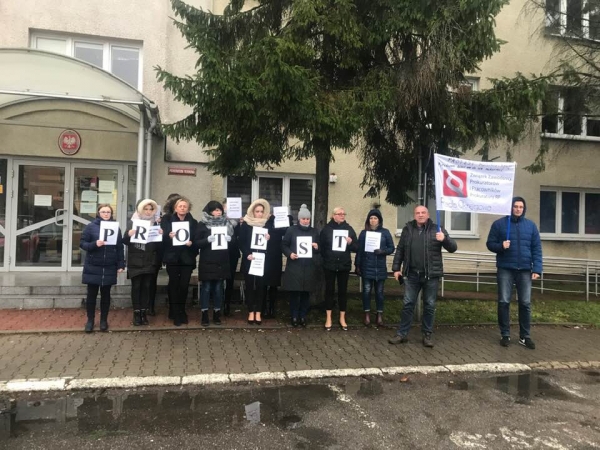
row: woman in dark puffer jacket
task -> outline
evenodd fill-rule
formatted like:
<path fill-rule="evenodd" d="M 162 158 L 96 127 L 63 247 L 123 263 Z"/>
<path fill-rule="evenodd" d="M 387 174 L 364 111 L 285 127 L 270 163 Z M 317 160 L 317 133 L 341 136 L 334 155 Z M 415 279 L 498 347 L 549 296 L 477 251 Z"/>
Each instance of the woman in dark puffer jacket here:
<path fill-rule="evenodd" d="M 102 221 L 113 221 L 113 211 L 110 204 L 100 204 L 97 209 L 97 216 L 95 220 L 87 225 L 83 231 L 79 247 L 86 252 L 86 256 L 83 271 L 82 282 L 87 285 L 86 307 L 87 319 L 84 330 L 89 333 L 93 331 L 97 296 L 100 290 L 101 300 L 100 331 L 108 331 L 107 319 L 110 306 L 110 294 L 111 286 L 117 283 L 117 273 L 123 272 L 125 268 L 124 252 L 121 232 L 118 228 L 116 245 L 107 245 L 100 237 L 100 225 Z"/>
<path fill-rule="evenodd" d="M 156 275 L 161 265 L 161 242 L 134 243 L 130 241 L 136 232 L 133 228 L 133 220 L 142 220 L 149 221 L 151 225 L 156 225 L 158 206 L 154 200 L 144 199 L 138 203 L 136 210 L 128 224 L 123 240 L 124 244 L 128 246 L 127 265 L 128 269 L 127 275 L 131 282 L 131 294 L 133 310 L 133 326 L 148 325 L 147 312 L 151 306 L 151 298 Z M 162 236 L 162 228 L 158 231 Z"/>

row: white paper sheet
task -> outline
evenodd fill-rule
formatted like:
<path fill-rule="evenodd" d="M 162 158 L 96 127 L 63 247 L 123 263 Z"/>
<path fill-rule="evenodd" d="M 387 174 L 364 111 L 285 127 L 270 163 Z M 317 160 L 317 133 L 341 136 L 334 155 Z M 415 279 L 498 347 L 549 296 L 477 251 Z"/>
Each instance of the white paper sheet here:
<path fill-rule="evenodd" d="M 264 276 L 265 254 L 263 253 L 257 253 L 253 252 L 252 254 L 254 259 L 252 261 L 248 273 L 251 275 L 263 277 Z"/>
<path fill-rule="evenodd" d="M 227 197 L 227 217 L 231 219 L 238 219 L 242 217 L 242 201 L 241 197 Z"/>
<path fill-rule="evenodd" d="M 312 258 L 313 255 L 312 238 L 311 236 L 298 236 L 296 239 L 297 248 L 296 249 L 296 253 L 299 258 Z"/>
<path fill-rule="evenodd" d="M 181 246 L 186 244 L 190 239 L 189 222 L 187 221 L 180 222 L 172 222 L 172 230 L 175 234 L 172 240 L 172 246 Z"/>
<path fill-rule="evenodd" d="M 85 190 L 81 192 L 81 202 L 91 202 L 96 203 L 97 201 L 97 192 L 92 190 Z"/>
<path fill-rule="evenodd" d="M 96 215 L 97 203 L 87 203 L 81 202 L 80 205 L 79 213 L 82 214 L 91 214 Z"/>
<path fill-rule="evenodd" d="M 157 225 L 155 225 L 150 227 L 148 238 L 148 242 L 162 242 L 162 238 L 163 238 L 162 234 L 160 232 L 161 227 Z"/>
<path fill-rule="evenodd" d="M 100 234 L 99 239 L 104 241 L 106 245 L 117 245 L 117 240 L 119 225 L 119 223 L 114 221 L 108 221 L 102 220 L 100 223 Z"/>
<path fill-rule="evenodd" d="M 34 197 L 34 206 L 52 206 L 52 195 L 37 195 L 37 193 Z"/>
<path fill-rule="evenodd" d="M 151 225 L 151 222 L 148 220 L 132 220 L 132 228 L 136 233 L 130 238 L 130 242 L 137 243 L 142 243 L 144 244 L 148 242 L 149 233 Z"/>
<path fill-rule="evenodd" d="M 273 213 L 275 217 L 274 224 L 275 228 L 280 228 L 289 227 L 289 221 L 288 214 L 289 216 L 289 211 L 288 207 L 282 207 L 273 207 Z"/>
<path fill-rule="evenodd" d="M 333 230 L 332 251 L 345 252 L 347 247 L 347 242 L 346 238 L 348 237 L 348 230 Z"/>
<path fill-rule="evenodd" d="M 104 180 L 100 180 L 99 183 L 99 188 L 98 188 L 100 192 L 108 192 L 112 193 L 115 189 L 115 183 L 114 181 Z"/>
<path fill-rule="evenodd" d="M 252 231 L 251 242 L 250 248 L 256 250 L 266 250 L 267 246 L 267 240 L 265 236 L 268 232 L 267 228 L 259 227 L 253 227 Z"/>
<path fill-rule="evenodd" d="M 366 232 L 365 243 L 365 252 L 375 252 L 373 251 L 380 248 L 381 237 L 381 233 L 377 232 L 369 231 Z"/>
<path fill-rule="evenodd" d="M 218 227 L 211 227 L 211 235 L 215 236 L 215 240 L 211 244 L 211 250 L 227 250 L 228 244 L 225 237 L 227 234 L 227 226 L 220 226 Z"/>

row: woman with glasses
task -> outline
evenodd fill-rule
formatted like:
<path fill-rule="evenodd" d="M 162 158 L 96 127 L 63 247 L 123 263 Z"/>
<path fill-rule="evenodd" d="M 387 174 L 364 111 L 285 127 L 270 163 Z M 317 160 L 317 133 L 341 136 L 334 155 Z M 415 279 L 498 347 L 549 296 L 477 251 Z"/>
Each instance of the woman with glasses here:
<path fill-rule="evenodd" d="M 99 290 L 101 295 L 100 312 L 100 331 L 108 331 L 108 325 L 107 321 L 110 305 L 110 294 L 111 286 L 117 283 L 117 273 L 123 272 L 125 268 L 124 252 L 121 231 L 117 227 L 117 234 L 116 245 L 108 245 L 100 234 L 102 221 L 114 221 L 112 207 L 108 204 L 100 204 L 97 209 L 97 216 L 94 221 L 88 224 L 83 231 L 79 247 L 86 252 L 83 270 L 82 282 L 87 285 L 86 307 L 87 319 L 84 330 L 88 333 L 92 332 L 94 328 L 96 304 L 97 295 Z"/>
<path fill-rule="evenodd" d="M 130 241 L 137 231 L 133 229 L 133 220 L 147 220 L 151 226 L 156 226 L 159 219 L 157 202 L 150 199 L 144 199 L 139 202 L 136 209 L 129 222 L 123 240 L 124 244 L 128 246 L 127 265 L 127 275 L 131 282 L 131 294 L 133 310 L 133 326 L 149 325 L 147 317 L 148 310 L 153 309 L 152 296 L 155 292 L 152 287 L 161 264 L 161 242 L 150 242 L 142 243 Z M 163 230 L 159 228 L 159 235 Z"/>
<path fill-rule="evenodd" d="M 352 268 L 351 252 L 355 252 L 357 248 L 357 237 L 353 228 L 347 223 L 345 210 L 341 207 L 335 207 L 333 211 L 330 222 L 325 225 L 320 234 L 320 239 L 325 279 L 325 294 L 326 316 L 325 329 L 330 332 L 332 325 L 332 312 L 334 303 L 335 284 L 337 280 L 338 292 L 339 324 L 343 331 L 347 330 L 346 316 L 347 296 L 347 289 L 350 272 Z"/>

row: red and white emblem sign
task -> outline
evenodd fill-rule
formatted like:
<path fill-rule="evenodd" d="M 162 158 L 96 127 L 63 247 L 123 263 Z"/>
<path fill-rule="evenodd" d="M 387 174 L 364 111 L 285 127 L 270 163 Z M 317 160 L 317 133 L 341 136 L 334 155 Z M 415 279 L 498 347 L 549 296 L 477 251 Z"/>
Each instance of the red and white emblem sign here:
<path fill-rule="evenodd" d="M 464 198 L 468 197 L 467 186 L 467 172 L 463 171 L 453 170 L 444 170 L 443 173 L 444 180 L 443 181 L 443 195 L 453 197 L 460 197 Z"/>
<path fill-rule="evenodd" d="M 58 144 L 60 149 L 63 154 L 68 155 L 72 155 L 76 154 L 79 150 L 81 146 L 81 137 L 76 131 L 72 130 L 64 130 L 60 135 L 58 140 Z"/>

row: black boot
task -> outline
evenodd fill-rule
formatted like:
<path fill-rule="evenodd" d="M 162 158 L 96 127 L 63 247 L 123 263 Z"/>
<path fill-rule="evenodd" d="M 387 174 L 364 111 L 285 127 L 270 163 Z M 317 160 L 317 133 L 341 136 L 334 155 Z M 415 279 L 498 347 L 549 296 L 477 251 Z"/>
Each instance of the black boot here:
<path fill-rule="evenodd" d="M 168 312 L 168 319 L 171 320 L 175 320 L 176 316 L 175 317 L 175 312 L 176 308 L 174 304 L 173 303 L 169 303 Z"/>
<path fill-rule="evenodd" d="M 136 326 L 141 326 L 142 324 L 141 314 L 140 310 L 134 310 L 133 315 L 133 325 Z"/>
<path fill-rule="evenodd" d="M 184 324 L 188 324 L 188 318 L 187 314 L 185 310 L 185 304 L 184 304 L 179 307 L 180 312 L 181 322 Z"/>
<path fill-rule="evenodd" d="M 104 332 L 108 331 L 109 326 L 106 318 L 104 319 L 101 318 L 100 323 L 100 331 Z"/>
<path fill-rule="evenodd" d="M 231 313 L 230 308 L 230 301 L 228 300 L 226 300 L 224 306 L 224 314 L 226 317 L 230 316 Z"/>
<path fill-rule="evenodd" d="M 142 325 L 149 325 L 149 322 L 147 316 L 147 310 L 143 309 L 141 311 L 140 309 L 141 321 Z"/>
<path fill-rule="evenodd" d="M 220 318 L 221 314 L 220 310 L 214 310 L 213 313 L 213 321 L 215 325 L 221 325 L 221 320 Z"/>
<path fill-rule="evenodd" d="M 203 312 L 202 310 L 201 325 L 206 326 L 210 325 L 209 324 L 209 319 L 208 310 L 204 310 Z"/>
<path fill-rule="evenodd" d="M 86 333 L 90 333 L 93 331 L 94 327 L 94 320 L 89 318 L 85 325 L 84 330 Z"/>
<path fill-rule="evenodd" d="M 269 299 L 268 314 L 270 317 L 271 318 L 275 318 L 276 316 L 276 311 L 275 300 L 273 299 Z"/>
<path fill-rule="evenodd" d="M 178 327 L 182 325 L 183 324 L 182 319 L 181 313 L 179 309 L 179 305 L 177 304 L 171 304 L 170 307 L 169 312 L 169 316 L 173 316 L 173 324 Z"/>

